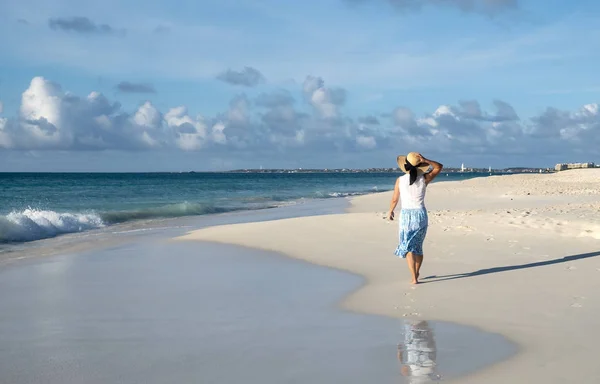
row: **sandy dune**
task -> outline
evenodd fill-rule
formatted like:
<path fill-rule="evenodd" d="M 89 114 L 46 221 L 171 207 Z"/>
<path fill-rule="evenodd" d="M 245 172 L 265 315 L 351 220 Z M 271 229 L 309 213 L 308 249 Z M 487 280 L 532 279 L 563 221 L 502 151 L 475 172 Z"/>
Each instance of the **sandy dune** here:
<path fill-rule="evenodd" d="M 346 298 L 340 305 L 349 310 L 392 316 L 453 321 L 500 333 L 519 344 L 522 350 L 513 358 L 460 380 L 465 383 L 600 383 L 600 366 L 596 360 L 600 332 L 597 326 L 600 314 L 600 169 L 568 171 L 544 175 L 511 175 L 432 184 L 427 193 L 430 227 L 425 246 L 425 259 L 422 270 L 423 284 L 411 287 L 405 261 L 393 255 L 397 240 L 397 223 L 384 219 L 391 192 L 353 198 L 351 208 L 344 214 L 212 227 L 189 233 L 179 239 L 223 242 L 280 252 L 290 257 L 363 275 L 366 279 L 366 285 Z"/>

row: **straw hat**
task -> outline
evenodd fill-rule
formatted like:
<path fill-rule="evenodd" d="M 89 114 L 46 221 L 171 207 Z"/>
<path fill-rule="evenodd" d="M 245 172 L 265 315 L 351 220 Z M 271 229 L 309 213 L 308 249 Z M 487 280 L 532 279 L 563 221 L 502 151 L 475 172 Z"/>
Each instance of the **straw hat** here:
<path fill-rule="evenodd" d="M 412 165 L 416 167 L 418 173 L 426 173 L 429 169 L 429 164 L 424 164 L 419 165 L 419 153 L 415 152 L 410 152 L 405 156 L 400 154 L 397 158 L 397 162 L 400 169 L 405 173 L 409 173 L 409 170 L 406 169 L 406 164 L 407 162 Z"/>

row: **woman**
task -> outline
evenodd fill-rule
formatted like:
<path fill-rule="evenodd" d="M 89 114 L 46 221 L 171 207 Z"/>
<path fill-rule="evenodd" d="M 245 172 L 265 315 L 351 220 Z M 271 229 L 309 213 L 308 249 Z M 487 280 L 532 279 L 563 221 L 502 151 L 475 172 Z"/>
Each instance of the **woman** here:
<path fill-rule="evenodd" d="M 411 284 L 418 284 L 419 273 L 423 260 L 423 243 L 427 232 L 428 222 L 427 211 L 424 202 L 425 194 L 427 185 L 439 174 L 443 167 L 440 163 L 424 158 L 420 153 L 412 152 L 405 156 L 397 156 L 398 167 L 406 174 L 397 179 L 395 186 L 388 216 L 390 220 L 394 220 L 394 210 L 401 197 L 401 210 L 399 224 L 399 244 L 395 251 L 395 255 L 407 259 L 412 278 Z M 427 172 L 431 166 L 431 171 Z"/>

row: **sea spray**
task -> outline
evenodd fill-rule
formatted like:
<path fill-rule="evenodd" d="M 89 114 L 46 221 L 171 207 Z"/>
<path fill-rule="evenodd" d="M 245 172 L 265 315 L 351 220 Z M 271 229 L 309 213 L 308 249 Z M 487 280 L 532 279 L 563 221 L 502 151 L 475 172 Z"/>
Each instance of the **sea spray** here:
<path fill-rule="evenodd" d="M 49 210 L 42 210 L 29 208 L 19 212 L 14 211 L 5 216 L 0 216 L 0 242 L 22 242 L 54 237 L 61 234 L 79 232 L 92 229 L 100 228 L 105 225 L 102 219 L 98 215 L 91 213 L 60 213 Z"/>

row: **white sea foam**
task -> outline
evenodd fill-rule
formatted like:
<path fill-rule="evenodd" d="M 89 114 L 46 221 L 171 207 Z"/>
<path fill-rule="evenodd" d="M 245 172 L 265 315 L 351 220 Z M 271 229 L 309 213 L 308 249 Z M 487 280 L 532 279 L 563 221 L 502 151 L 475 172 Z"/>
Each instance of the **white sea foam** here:
<path fill-rule="evenodd" d="M 345 197 L 358 196 L 366 194 L 366 192 L 332 192 L 327 194 L 328 197 L 338 198 L 339 197 Z"/>
<path fill-rule="evenodd" d="M 103 227 L 104 223 L 100 216 L 92 213 L 87 214 L 81 213 L 61 213 L 49 210 L 42 210 L 29 208 L 22 211 L 14 211 L 5 216 L 0 216 L 0 242 L 17 242 L 30 241 L 53 237 L 63 234 L 79 232 Z"/>

